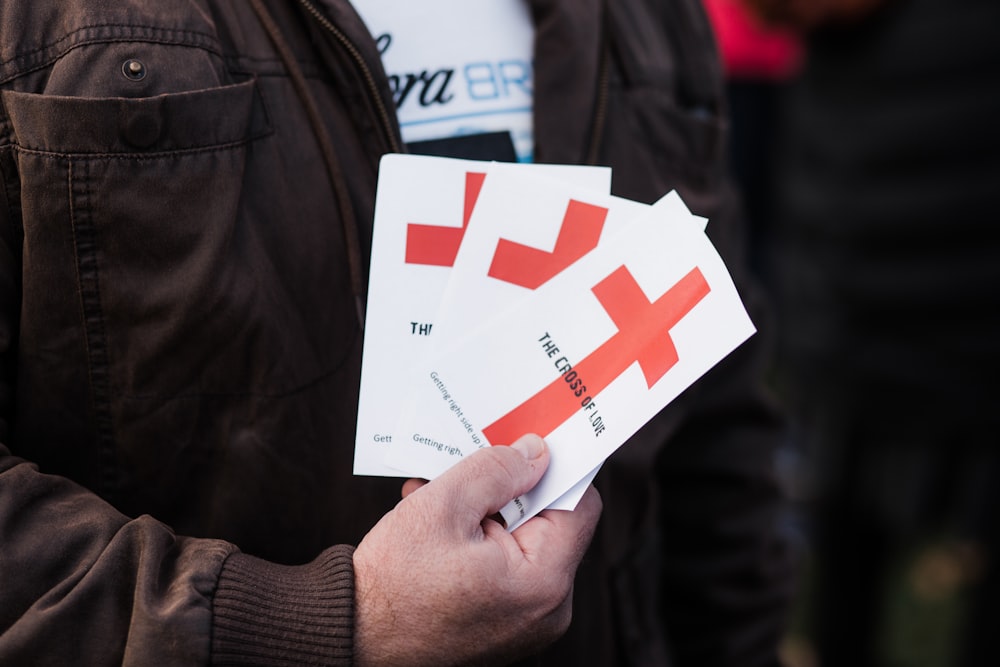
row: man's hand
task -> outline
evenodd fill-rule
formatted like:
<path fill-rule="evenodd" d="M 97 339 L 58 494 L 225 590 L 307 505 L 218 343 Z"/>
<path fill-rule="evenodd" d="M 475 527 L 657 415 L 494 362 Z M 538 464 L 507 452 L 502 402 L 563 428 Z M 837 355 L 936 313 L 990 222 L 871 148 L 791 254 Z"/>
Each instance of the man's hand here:
<path fill-rule="evenodd" d="M 410 479 L 404 487 L 404 499 L 371 530 L 355 551 L 356 603 L 355 659 L 358 665 L 419 665 L 502 664 L 545 646 L 563 634 L 570 624 L 574 574 L 591 538 L 602 508 L 598 492 L 591 486 L 574 512 L 545 510 L 511 533 L 490 517 L 509 501 L 535 486 L 550 461 L 548 450 L 540 438 L 529 434 L 508 447 L 489 447 L 478 451 L 426 485 Z"/>

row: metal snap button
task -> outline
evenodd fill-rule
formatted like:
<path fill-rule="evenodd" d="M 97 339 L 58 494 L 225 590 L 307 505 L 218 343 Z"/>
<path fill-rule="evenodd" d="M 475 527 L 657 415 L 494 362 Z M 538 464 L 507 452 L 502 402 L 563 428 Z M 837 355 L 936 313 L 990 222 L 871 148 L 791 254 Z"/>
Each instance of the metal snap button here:
<path fill-rule="evenodd" d="M 146 67 L 141 61 L 134 59 L 129 59 L 124 62 L 122 66 L 122 74 L 128 79 L 134 81 L 139 81 L 145 78 L 147 71 Z"/>

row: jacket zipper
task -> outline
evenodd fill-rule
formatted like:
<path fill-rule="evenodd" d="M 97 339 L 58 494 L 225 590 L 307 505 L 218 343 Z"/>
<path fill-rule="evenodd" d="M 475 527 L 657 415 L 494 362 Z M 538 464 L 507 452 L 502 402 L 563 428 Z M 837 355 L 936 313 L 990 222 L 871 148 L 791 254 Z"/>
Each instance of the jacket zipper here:
<path fill-rule="evenodd" d="M 365 60 L 352 41 L 323 14 L 310 0 L 298 0 L 299 4 L 314 17 L 321 26 L 330 33 L 345 50 L 354 62 L 364 80 L 369 95 L 374 104 L 391 150 L 397 153 L 404 152 L 402 147 L 396 139 L 392 117 L 387 109 L 379 92 L 379 88 L 374 75 Z"/>

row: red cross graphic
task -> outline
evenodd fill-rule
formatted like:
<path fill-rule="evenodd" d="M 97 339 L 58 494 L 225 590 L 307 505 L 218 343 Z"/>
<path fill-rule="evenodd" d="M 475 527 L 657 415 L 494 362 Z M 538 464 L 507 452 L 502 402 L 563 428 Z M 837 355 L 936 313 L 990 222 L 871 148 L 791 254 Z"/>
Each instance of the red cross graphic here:
<path fill-rule="evenodd" d="M 570 199 L 567 207 L 554 248 L 550 252 L 504 239 L 499 240 L 488 275 L 494 278 L 531 289 L 538 288 L 588 252 L 597 246 L 608 212 L 606 208 Z"/>
<path fill-rule="evenodd" d="M 588 395 L 595 396 L 605 389 L 631 365 L 638 361 L 650 390 L 677 362 L 678 354 L 669 331 L 710 293 L 710 287 L 697 266 L 655 301 L 650 302 L 625 266 L 621 266 L 591 289 L 618 328 L 617 332 L 573 368 L 586 385 Z M 532 432 L 545 437 L 581 409 L 581 399 L 572 392 L 563 377 L 559 377 L 526 401 L 483 430 L 491 444 L 509 444 L 525 433 Z"/>
<path fill-rule="evenodd" d="M 449 267 L 453 265 L 466 230 L 473 209 L 482 187 L 486 173 L 466 172 L 466 179 L 462 227 L 449 227 L 411 223 L 407 225 L 407 236 L 405 262 L 409 264 L 418 264 Z"/>

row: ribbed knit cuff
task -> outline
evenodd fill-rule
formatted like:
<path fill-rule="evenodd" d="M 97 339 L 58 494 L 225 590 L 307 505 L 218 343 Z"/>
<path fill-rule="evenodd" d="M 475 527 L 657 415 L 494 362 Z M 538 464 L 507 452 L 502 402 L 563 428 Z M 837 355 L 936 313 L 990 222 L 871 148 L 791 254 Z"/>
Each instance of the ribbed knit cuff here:
<path fill-rule="evenodd" d="M 212 665 L 248 665 L 262 667 L 313 665 L 350 665 L 353 660 L 354 599 L 353 546 L 332 547 L 309 564 L 298 566 L 277 565 L 239 552 L 232 554 L 223 565 L 213 603 Z"/>

